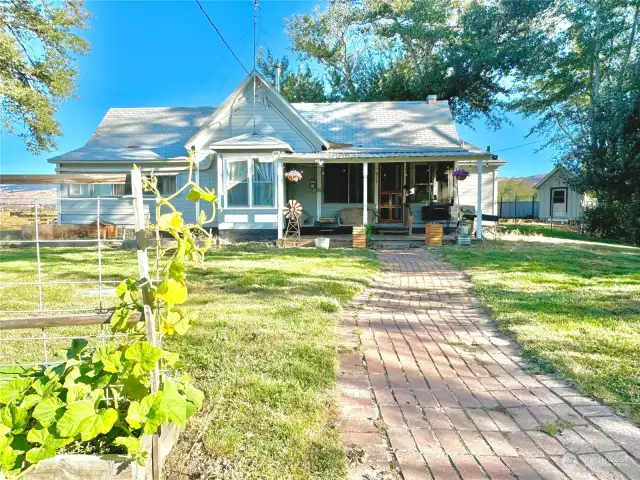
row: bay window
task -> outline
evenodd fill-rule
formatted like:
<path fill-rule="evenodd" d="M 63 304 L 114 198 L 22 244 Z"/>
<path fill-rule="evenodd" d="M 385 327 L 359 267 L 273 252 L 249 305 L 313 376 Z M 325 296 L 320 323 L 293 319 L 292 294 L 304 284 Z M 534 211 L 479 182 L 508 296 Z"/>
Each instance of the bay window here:
<path fill-rule="evenodd" d="M 228 159 L 226 162 L 226 197 L 227 207 L 275 207 L 275 170 L 273 162 L 262 162 L 257 158 L 249 158 L 247 159 Z"/>

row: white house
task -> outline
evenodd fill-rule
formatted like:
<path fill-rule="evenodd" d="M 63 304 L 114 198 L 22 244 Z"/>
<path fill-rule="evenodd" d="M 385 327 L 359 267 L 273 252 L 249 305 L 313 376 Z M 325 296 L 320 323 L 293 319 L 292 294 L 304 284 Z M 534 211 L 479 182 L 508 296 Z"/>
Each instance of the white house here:
<path fill-rule="evenodd" d="M 537 183 L 535 188 L 539 190 L 539 218 L 543 220 L 565 222 L 578 219 L 580 217 L 588 199 L 583 195 L 573 189 L 569 184 L 567 179 L 570 174 L 564 167 L 558 165 L 541 180 Z"/>
<path fill-rule="evenodd" d="M 505 162 L 490 153 L 459 140 L 448 103 L 429 96 L 426 101 L 340 103 L 290 103 L 255 70 L 217 107 L 114 108 L 109 110 L 91 137 L 83 147 L 50 159 L 59 173 L 128 172 L 134 163 L 159 176 L 161 188 L 169 194 L 185 182 L 188 149 L 195 149 L 197 164 L 196 177 L 200 184 L 215 190 L 220 196 L 218 218 L 211 228 L 217 228 L 221 235 L 241 239 L 274 239 L 282 235 L 284 224 L 282 208 L 289 199 L 297 199 L 303 206 L 303 219 L 307 228 L 312 229 L 329 218 L 340 224 L 374 224 L 381 228 L 402 227 L 411 213 L 417 232 L 426 221 L 448 221 L 457 205 L 471 205 L 483 214 L 497 214 L 498 168 Z M 78 197 L 88 201 L 58 202 L 59 223 L 89 223 L 96 220 L 95 197 L 110 198 L 102 204 L 101 220 L 123 225 L 132 223 L 128 185 L 71 185 L 60 187 L 59 197 Z M 194 221 L 196 213 L 193 204 L 182 197 L 176 202 L 187 220 Z M 286 182 L 283 173 L 294 168 L 302 172 L 304 178 L 298 183 Z M 470 171 L 470 177 L 455 186 L 453 172 L 457 167 Z"/>

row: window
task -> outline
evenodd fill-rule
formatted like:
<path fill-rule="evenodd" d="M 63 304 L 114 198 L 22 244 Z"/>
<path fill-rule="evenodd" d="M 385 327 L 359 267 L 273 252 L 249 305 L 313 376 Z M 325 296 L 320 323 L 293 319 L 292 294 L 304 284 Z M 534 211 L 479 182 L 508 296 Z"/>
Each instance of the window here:
<path fill-rule="evenodd" d="M 228 207 L 275 207 L 275 170 L 273 162 L 262 162 L 257 158 L 249 158 L 251 159 L 233 160 L 227 160 L 226 177 L 226 201 Z"/>
<path fill-rule="evenodd" d="M 158 189 L 162 195 L 170 195 L 176 192 L 177 188 L 176 181 L 176 176 L 157 176 L 157 185 Z M 125 193 L 128 188 L 128 193 L 124 194 L 130 194 L 131 190 L 131 184 L 125 184 Z"/>
<path fill-rule="evenodd" d="M 274 163 L 260 163 L 258 158 L 253 158 L 253 164 L 252 187 L 252 197 L 254 206 L 274 206 L 274 201 L 275 197 L 274 192 Z"/>
<path fill-rule="evenodd" d="M 69 184 L 68 187 L 68 197 L 91 197 L 91 190 L 92 185 L 88 184 Z"/>
<path fill-rule="evenodd" d="M 114 184 L 111 186 L 113 191 L 110 193 L 114 196 L 120 196 L 131 195 L 132 193 L 131 183 L 126 183 L 124 184 Z"/>
<path fill-rule="evenodd" d="M 564 204 L 565 202 L 565 190 L 553 190 L 553 203 L 556 204 Z"/>
<path fill-rule="evenodd" d="M 363 164 L 326 164 L 324 168 L 324 203 L 363 203 Z M 368 202 L 373 202 L 374 168 L 374 164 L 368 164 L 368 177 L 367 194 Z"/>

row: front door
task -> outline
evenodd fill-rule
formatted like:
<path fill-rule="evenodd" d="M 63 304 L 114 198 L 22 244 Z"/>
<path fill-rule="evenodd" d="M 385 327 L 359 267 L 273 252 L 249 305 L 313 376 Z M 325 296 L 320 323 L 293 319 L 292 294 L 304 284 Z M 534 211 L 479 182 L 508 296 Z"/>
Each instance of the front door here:
<path fill-rule="evenodd" d="M 562 218 L 566 217 L 567 213 L 567 190 L 563 188 L 553 189 L 551 191 L 552 204 L 551 213 L 552 218 Z"/>
<path fill-rule="evenodd" d="M 403 163 L 379 163 L 379 221 L 382 223 L 402 223 L 403 219 L 403 192 L 402 188 L 403 170 Z"/>

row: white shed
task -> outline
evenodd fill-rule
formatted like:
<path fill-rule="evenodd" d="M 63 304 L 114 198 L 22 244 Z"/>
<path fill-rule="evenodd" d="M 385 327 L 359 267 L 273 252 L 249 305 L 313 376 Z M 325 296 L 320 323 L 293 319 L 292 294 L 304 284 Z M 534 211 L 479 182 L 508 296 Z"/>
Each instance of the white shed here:
<path fill-rule="evenodd" d="M 539 216 L 541 220 L 556 221 L 564 222 L 577 219 L 580 217 L 584 207 L 584 196 L 572 188 L 567 181 L 567 178 L 570 174 L 563 166 L 556 166 L 553 170 L 542 179 L 536 186 L 539 191 Z"/>

